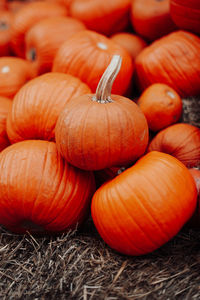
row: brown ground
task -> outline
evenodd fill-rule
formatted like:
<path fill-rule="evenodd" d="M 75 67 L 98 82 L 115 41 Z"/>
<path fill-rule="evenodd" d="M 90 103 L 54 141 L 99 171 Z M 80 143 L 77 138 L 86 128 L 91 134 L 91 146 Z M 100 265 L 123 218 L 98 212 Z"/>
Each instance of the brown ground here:
<path fill-rule="evenodd" d="M 200 299 L 200 231 L 185 227 L 175 238 L 156 251 L 148 255 L 140 257 L 131 257 L 120 255 L 106 246 L 97 233 L 90 218 L 80 230 L 60 236 L 36 238 L 29 234 L 25 236 L 18 236 L 1 229 L 0 242 L 0 299 L 49 299 L 75 299 L 79 300 L 99 299 L 113 300 L 138 299 L 164 299 L 168 300 L 175 299 Z M 200 127 L 200 101 L 193 99 L 184 100 L 184 112 L 183 121 Z"/>

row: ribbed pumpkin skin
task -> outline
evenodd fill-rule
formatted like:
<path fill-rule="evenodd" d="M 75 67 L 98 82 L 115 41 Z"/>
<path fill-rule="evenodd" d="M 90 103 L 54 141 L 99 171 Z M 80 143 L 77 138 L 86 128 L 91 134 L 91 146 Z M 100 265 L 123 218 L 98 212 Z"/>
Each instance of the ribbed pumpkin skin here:
<path fill-rule="evenodd" d="M 73 165 L 82 169 L 89 170 L 97 170 L 115 166 L 122 166 L 131 163 L 144 153 L 148 142 L 148 129 L 147 122 L 143 114 L 137 105 L 130 100 L 124 97 L 111 94 L 111 98 L 114 102 L 103 104 L 92 100 L 93 95 L 83 95 L 85 96 L 75 98 L 68 102 L 63 111 L 59 116 L 57 121 L 55 134 L 57 147 L 64 158 Z"/>
<path fill-rule="evenodd" d="M 114 179 L 105 184 L 97 190 L 93 196 L 91 210 L 94 223 L 99 233 L 106 243 L 112 248 L 124 254 L 131 255 L 141 255 L 149 253 L 160 247 L 176 235 L 181 228 L 194 212 L 197 199 L 197 193 L 194 181 L 190 173 L 184 165 L 172 156 L 162 153 L 156 152 L 152 152 L 143 157 L 133 166 L 125 171 Z"/>
<path fill-rule="evenodd" d="M 3 96 L 10 98 L 13 98 L 14 96 L 18 91 L 24 84 L 35 76 L 35 70 L 34 70 L 29 62 L 23 59 L 15 57 L 1 57 L 0 60 L 0 95 Z"/>
<path fill-rule="evenodd" d="M 170 12 L 172 19 L 177 26 L 182 29 L 193 32 L 193 33 L 200 34 L 200 1 L 198 0 L 170 0 Z"/>
<path fill-rule="evenodd" d="M 80 20 L 85 24 L 88 29 L 110 36 L 112 34 L 123 30 L 127 27 L 128 23 L 131 4 L 131 0 L 108 0 L 110 1 L 102 0 L 73 0 L 69 8 L 69 13 L 71 16 Z"/>
<path fill-rule="evenodd" d="M 93 93 L 95 92 L 99 81 L 101 77 L 111 60 L 114 54 L 120 55 L 122 59 L 122 65 L 118 75 L 114 83 L 112 93 L 121 95 L 125 93 L 129 87 L 133 73 L 133 62 L 130 56 L 127 51 L 111 40 L 104 36 L 95 32 L 86 30 L 76 34 L 70 39 L 64 43 L 59 49 L 55 57 L 52 70 L 56 72 L 68 73 L 79 78 L 88 85 L 91 89 Z"/>
<path fill-rule="evenodd" d="M 159 151 L 167 153 L 177 158 L 189 168 L 191 168 L 200 165 L 200 129 L 192 125 L 184 123 L 177 123 L 166 128 L 162 130 L 153 138 L 148 147 L 148 151 Z"/>
<path fill-rule="evenodd" d="M 32 80 L 22 87 L 13 100 L 13 105 L 7 120 L 7 131 L 10 141 L 14 143 L 24 140 L 33 139 L 55 140 L 55 126 L 59 115 L 68 101 L 73 97 L 77 97 L 90 92 L 89 88 L 86 84 L 82 83 L 79 79 L 67 74 L 55 73 L 46 73 Z"/>
<path fill-rule="evenodd" d="M 131 19 L 134 30 L 137 34 L 150 41 L 155 40 L 171 32 L 176 29 L 176 28 L 171 18 L 170 13 L 170 0 L 133 0 L 131 10 Z"/>
<path fill-rule="evenodd" d="M 12 102 L 9 98 L 3 97 L 0 96 L 0 151 L 1 151 L 5 148 L 10 145 L 10 142 L 7 135 L 6 128 L 6 124 L 7 116 L 9 112 L 10 111 L 12 106 Z"/>
<path fill-rule="evenodd" d="M 61 158 L 56 149 L 55 143 L 46 141 L 24 141 L 19 143 L 12 145 L 3 150 L 0 155 L 0 166 L 1 170 L 0 179 L 0 223 L 10 230 L 19 233 L 24 233 L 27 229 L 31 232 L 54 232 L 65 231 L 76 226 L 77 223 L 81 223 L 88 213 L 90 202 L 94 189 L 94 179 L 92 173 L 79 170 L 69 165 Z"/>
<path fill-rule="evenodd" d="M 5 56 L 10 55 L 10 50 L 11 32 L 11 27 L 12 17 L 13 19 L 12 13 L 6 10 L 1 10 L 0 13 L 0 56 Z"/>
<path fill-rule="evenodd" d="M 78 32 L 86 29 L 83 23 L 75 19 L 68 17 L 62 17 L 46 18 L 38 22 L 33 26 L 30 29 L 27 33 L 25 38 L 26 50 L 26 58 L 31 61 L 37 70 L 38 74 L 40 74 L 51 71 L 53 60 L 55 56 L 57 51 L 62 44 L 64 42 L 74 34 Z M 32 58 L 31 51 L 35 51 L 35 57 Z"/>
<path fill-rule="evenodd" d="M 56 3 L 46 3 L 41 1 L 37 1 L 35 2 L 31 2 L 25 5 L 20 10 L 15 13 L 12 24 L 12 37 L 11 42 L 12 48 L 16 55 L 23 58 L 25 57 L 25 45 L 24 40 L 26 32 L 30 29 L 30 27 L 37 23 L 40 20 L 48 17 L 61 16 L 67 15 L 67 11 L 65 7 L 60 5 Z"/>
<path fill-rule="evenodd" d="M 150 85 L 154 83 L 165 83 L 173 88 L 182 96 L 192 96 L 200 94 L 200 78 L 199 74 L 200 64 L 200 58 L 199 54 L 200 50 L 200 38 L 188 32 L 180 31 L 176 31 L 156 41 L 142 51 L 136 58 L 136 70 L 137 80 L 141 90 L 143 90 Z"/>

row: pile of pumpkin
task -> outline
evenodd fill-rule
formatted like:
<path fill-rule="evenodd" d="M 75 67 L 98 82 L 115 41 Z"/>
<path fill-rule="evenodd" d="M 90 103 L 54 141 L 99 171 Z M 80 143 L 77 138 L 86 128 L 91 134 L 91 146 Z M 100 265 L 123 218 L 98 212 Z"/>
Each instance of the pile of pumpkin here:
<path fill-rule="evenodd" d="M 176 235 L 185 224 L 200 226 L 200 212 L 198 195 L 200 187 L 200 128 L 181 122 L 183 97 L 200 96 L 200 0 L 120 0 L 110 1 L 98 0 L 4 1 L 0 0 L 0 196 L 0 223 L 8 229 L 17 233 L 53 233 L 64 232 L 81 224 L 90 214 L 100 235 L 110 247 L 122 253 L 130 255 L 140 255 L 148 253 L 160 247 Z M 138 98 L 133 98 L 135 88 L 139 91 Z"/>

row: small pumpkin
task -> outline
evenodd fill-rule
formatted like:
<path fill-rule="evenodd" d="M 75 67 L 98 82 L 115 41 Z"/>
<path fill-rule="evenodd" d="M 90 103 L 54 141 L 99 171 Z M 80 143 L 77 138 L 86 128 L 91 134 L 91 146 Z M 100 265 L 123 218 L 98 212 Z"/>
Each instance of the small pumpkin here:
<path fill-rule="evenodd" d="M 182 112 L 182 102 L 180 97 L 176 91 L 167 85 L 158 83 L 153 84 L 146 89 L 139 98 L 137 103 L 143 112 L 147 120 L 149 128 L 153 131 L 158 131 L 175 123 L 180 119 Z"/>
<path fill-rule="evenodd" d="M 113 1 L 97 0 L 73 0 L 69 8 L 69 13 L 71 16 L 80 20 L 85 24 L 88 29 L 110 36 L 112 34 L 124 30 L 127 26 L 129 22 L 129 16 L 131 4 L 131 0 L 117 0 Z"/>
<path fill-rule="evenodd" d="M 34 70 L 29 62 L 23 59 L 16 57 L 1 57 L 0 60 L 0 96 L 4 96 L 12 99 L 17 92 L 25 83 L 31 79 L 36 76 L 35 70 Z"/>
<path fill-rule="evenodd" d="M 148 151 L 159 151 L 167 153 L 172 155 L 178 159 L 183 163 L 189 168 L 195 167 L 200 165 L 200 129 L 192 125 L 184 123 L 178 123 L 170 126 L 158 132 L 156 136 L 152 139 L 148 147 Z"/>
<path fill-rule="evenodd" d="M 7 135 L 6 126 L 6 122 L 8 114 L 11 109 L 12 105 L 12 101 L 8 98 L 0 96 L 0 151 L 2 151 L 2 150 L 10 145 L 10 142 Z"/>
<path fill-rule="evenodd" d="M 147 43 L 140 37 L 134 34 L 126 32 L 121 32 L 113 35 L 111 37 L 112 40 L 117 43 L 129 52 L 129 53 L 133 59 L 134 61 L 136 57 L 147 45 Z"/>
<path fill-rule="evenodd" d="M 179 161 L 175 158 L 167 154 L 154 151 L 145 155 L 141 158 L 131 167 L 113 179 L 106 183 L 96 191 L 92 199 L 91 211 L 94 223 L 99 233 L 106 243 L 112 248 L 126 255 L 143 255 L 151 252 L 159 248 L 177 234 L 182 227 L 192 215 L 195 209 L 197 200 L 197 192 L 194 180 L 186 167 Z"/>
<path fill-rule="evenodd" d="M 151 41 L 155 40 L 175 30 L 176 28 L 171 18 L 170 13 L 170 0 L 133 0 L 131 10 L 131 19 L 134 31 L 139 35 L 148 40 Z"/>
<path fill-rule="evenodd" d="M 200 58 L 199 54 L 200 50 L 200 38 L 191 33 L 182 31 L 176 31 L 156 41 L 141 51 L 141 52 L 136 59 L 136 69 L 137 81 L 141 90 L 143 90 L 153 83 L 164 83 L 170 86 L 177 91 L 179 95 L 185 97 L 198 95 L 200 92 L 200 78 L 199 74 L 200 64 Z"/>
<path fill-rule="evenodd" d="M 114 166 L 122 166 L 130 163 L 134 161 L 144 153 L 148 142 L 148 129 L 147 122 L 140 108 L 131 100 L 122 96 L 111 94 L 112 84 L 120 69 L 121 61 L 121 57 L 117 55 L 112 58 L 111 62 L 101 79 L 97 88 L 96 94 L 85 95 L 74 98 L 67 103 L 63 111 L 59 116 L 56 125 L 55 136 L 58 149 L 62 156 L 73 165 L 79 168 L 87 170 L 98 170 Z"/>
<path fill-rule="evenodd" d="M 11 53 L 10 45 L 11 37 L 11 24 L 13 16 L 12 13 L 6 10 L 1 10 L 0 13 L 0 56 L 9 56 Z"/>
<path fill-rule="evenodd" d="M 40 74 L 51 71 L 52 67 L 53 60 L 59 48 L 62 44 L 64 42 L 74 34 L 78 32 L 86 29 L 83 23 L 78 20 L 68 17 L 60 16 L 46 19 L 40 21 L 33 25 L 27 33 L 25 38 L 26 50 L 26 58 L 34 65 L 37 70 L 37 73 Z"/>
<path fill-rule="evenodd" d="M 81 96 L 81 95 L 90 93 L 89 87 L 78 79 L 68 74 L 56 73 L 51 72 L 41 75 L 30 81 L 21 88 L 14 98 L 12 109 L 8 115 L 7 124 L 7 131 L 10 141 L 13 143 L 28 139 L 36 139 L 55 140 L 55 127 L 57 119 L 66 104 L 71 98 Z"/>
<path fill-rule="evenodd" d="M 67 15 L 67 11 L 65 7 L 60 5 L 57 3 L 46 3 L 43 1 L 38 1 L 34 2 L 30 2 L 25 5 L 18 11 L 14 14 L 12 25 L 12 32 L 11 45 L 13 50 L 16 55 L 20 57 L 25 58 L 25 45 L 24 41 L 26 32 L 35 24 L 40 20 L 49 17 L 62 16 Z"/>
<path fill-rule="evenodd" d="M 74 227 L 78 224 L 80 225 L 87 216 L 89 211 L 90 201 L 94 191 L 94 177 L 92 173 L 79 170 L 68 164 L 64 161 L 57 151 L 55 143 L 46 141 L 34 140 L 20 142 L 10 146 L 3 150 L 0 155 L 0 224 L 11 231 L 24 234 L 27 230 L 32 233 L 46 233 L 66 231 Z"/>
<path fill-rule="evenodd" d="M 108 38 L 101 34 L 87 30 L 79 32 L 62 44 L 55 57 L 52 68 L 53 72 L 58 72 L 67 73 L 79 78 L 88 85 L 91 89 L 93 93 L 95 93 L 98 83 L 103 73 L 110 61 L 113 55 L 117 54 L 121 56 L 122 60 L 122 66 L 113 86 L 113 93 L 118 94 L 125 94 L 129 87 L 132 78 L 134 66 L 132 59 L 128 52 L 120 46 Z"/>
<path fill-rule="evenodd" d="M 198 0 L 170 0 L 170 11 L 171 17 L 175 24 L 180 28 L 185 30 L 190 31 L 196 34 L 200 34 L 200 1 Z"/>

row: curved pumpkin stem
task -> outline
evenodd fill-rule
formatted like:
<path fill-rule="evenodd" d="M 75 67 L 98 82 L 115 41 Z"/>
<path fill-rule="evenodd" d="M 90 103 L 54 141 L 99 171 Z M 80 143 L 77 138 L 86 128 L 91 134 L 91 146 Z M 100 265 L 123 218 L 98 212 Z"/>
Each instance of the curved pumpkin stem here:
<path fill-rule="evenodd" d="M 111 98 L 111 93 L 112 87 L 116 77 L 120 71 L 122 59 L 121 59 L 120 55 L 114 55 L 110 63 L 105 71 L 102 76 L 100 80 L 96 90 L 96 94 L 94 98 L 94 100 L 100 103 L 106 103 L 113 102 Z"/>

